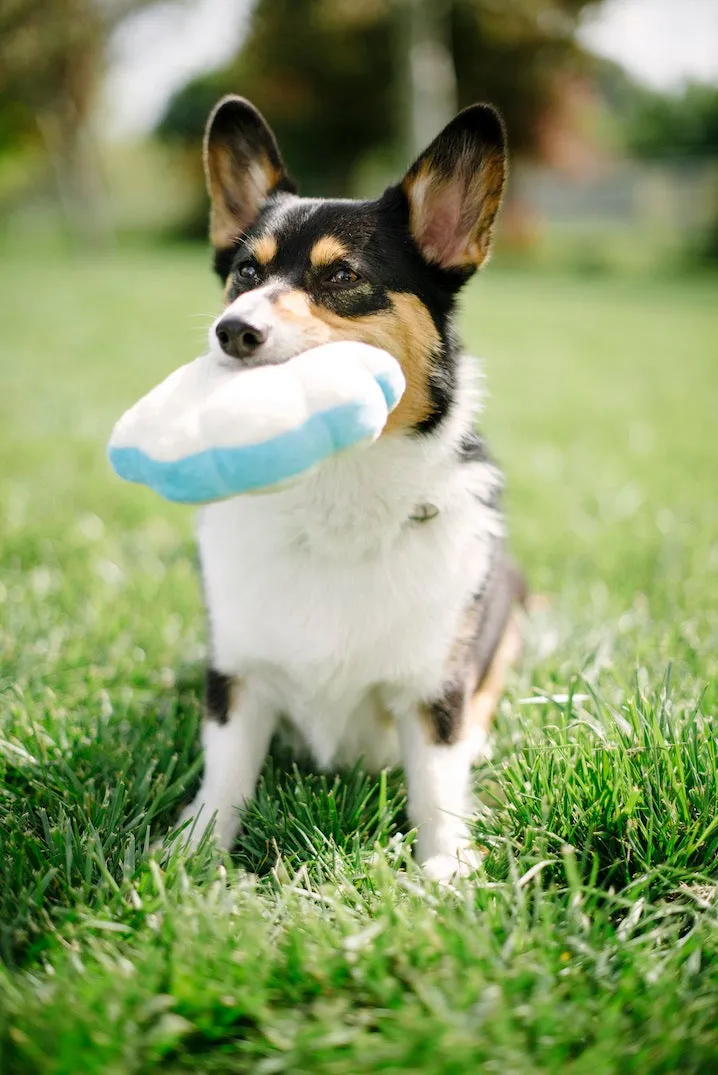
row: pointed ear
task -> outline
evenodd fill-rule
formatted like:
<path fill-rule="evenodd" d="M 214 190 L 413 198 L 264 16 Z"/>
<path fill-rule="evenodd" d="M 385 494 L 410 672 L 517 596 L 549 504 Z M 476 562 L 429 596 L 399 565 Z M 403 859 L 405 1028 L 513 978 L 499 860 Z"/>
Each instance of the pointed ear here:
<path fill-rule="evenodd" d="M 410 168 L 402 182 L 402 187 L 409 204 L 411 233 L 424 258 L 446 269 L 477 269 L 484 263 L 490 252 L 493 225 L 501 202 L 507 171 L 505 129 L 499 114 L 489 105 L 474 105 L 462 111 L 441 132 Z"/>
<path fill-rule="evenodd" d="M 226 96 L 218 102 L 208 120 L 204 143 L 204 161 L 207 187 L 211 202 L 210 221 L 210 238 L 215 250 L 231 247 L 239 234 L 245 231 L 256 218 L 263 203 L 272 191 L 279 189 L 294 190 L 293 185 L 288 178 L 274 135 L 261 114 L 250 102 L 237 96 Z"/>

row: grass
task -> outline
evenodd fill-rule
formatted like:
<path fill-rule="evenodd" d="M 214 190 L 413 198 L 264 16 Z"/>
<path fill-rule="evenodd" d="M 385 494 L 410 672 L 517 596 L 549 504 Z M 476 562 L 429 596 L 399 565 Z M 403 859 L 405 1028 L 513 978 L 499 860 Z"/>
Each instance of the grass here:
<path fill-rule="evenodd" d="M 197 738 L 204 630 L 188 512 L 113 479 L 103 457 L 109 427 L 125 405 L 176 365 L 197 353 L 217 296 L 202 254 L 180 248 L 76 261 L 15 257 L 0 269 L 3 335 L 0 395 L 0 1071 L 43 1075 L 214 1072 L 290 1073 L 431 1072 L 709 1073 L 718 1063 L 718 763 L 715 724 L 718 647 L 718 442 L 715 435 L 718 319 L 714 279 L 588 278 L 494 270 L 470 290 L 463 323 L 473 349 L 486 356 L 490 393 L 485 426 L 508 473 L 512 543 L 534 586 L 551 598 L 530 626 L 527 656 L 500 709 L 493 760 L 477 770 L 476 840 L 488 851 L 479 877 L 452 893 L 427 885 L 412 865 L 400 774 L 318 777 L 277 758 L 269 762 L 237 853 L 230 860 L 205 847 L 193 860 L 160 862 L 149 849 L 198 780 Z"/>

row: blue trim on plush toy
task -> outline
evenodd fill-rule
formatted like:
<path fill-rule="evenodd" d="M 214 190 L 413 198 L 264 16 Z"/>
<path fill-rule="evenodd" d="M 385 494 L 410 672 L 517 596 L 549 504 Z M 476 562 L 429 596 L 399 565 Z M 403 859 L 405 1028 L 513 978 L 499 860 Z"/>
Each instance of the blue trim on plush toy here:
<path fill-rule="evenodd" d="M 387 405 L 388 411 L 391 412 L 397 404 L 404 390 L 404 385 L 398 390 L 396 378 L 391 376 L 391 374 L 379 372 L 374 374 L 375 379 L 382 391 Z"/>
<path fill-rule="evenodd" d="M 299 427 L 282 433 L 266 441 L 247 445 L 212 448 L 172 461 L 157 461 L 136 447 L 108 447 L 108 458 L 115 472 L 124 480 L 145 484 L 169 500 L 182 503 L 203 503 L 277 485 L 304 472 L 328 457 L 376 434 L 375 426 L 362 402 L 352 402 L 313 415 Z M 390 411 L 400 396 L 395 381 L 389 376 L 377 374 L 375 378 L 385 397 Z"/>

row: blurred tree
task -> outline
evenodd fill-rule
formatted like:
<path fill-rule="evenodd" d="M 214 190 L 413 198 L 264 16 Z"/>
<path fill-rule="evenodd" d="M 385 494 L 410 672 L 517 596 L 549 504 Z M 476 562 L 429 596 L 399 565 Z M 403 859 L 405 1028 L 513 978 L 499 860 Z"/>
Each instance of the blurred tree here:
<path fill-rule="evenodd" d="M 416 157 L 442 127 L 450 120 L 457 110 L 458 93 L 451 37 L 451 0 L 393 0 L 396 19 L 399 27 L 396 79 L 399 103 L 398 122 L 404 133 L 404 147 L 409 157 Z"/>
<path fill-rule="evenodd" d="M 718 176 L 715 169 L 718 158 L 718 85 L 691 82 L 677 92 L 663 93 L 649 89 L 635 81 L 617 65 L 602 61 L 596 65 L 596 81 L 615 118 L 620 142 L 624 150 L 639 159 L 677 163 L 684 161 L 693 167 L 696 162 L 713 161 L 713 210 L 707 225 L 697 236 L 691 236 L 688 245 L 688 255 L 699 262 L 718 263 Z"/>
<path fill-rule="evenodd" d="M 431 138 L 453 110 L 481 99 L 496 103 L 506 118 L 513 152 L 526 155 L 537 150 L 540 125 L 563 91 L 562 76 L 581 67 L 584 58 L 575 37 L 580 14 L 599 0 L 301 0 L 258 0 L 248 35 L 234 60 L 225 68 L 191 82 L 171 100 L 158 129 L 160 136 L 190 145 L 196 155 L 209 108 L 220 94 L 234 91 L 250 98 L 264 113 L 275 130 L 289 166 L 303 189 L 315 194 L 352 192 L 357 163 L 368 156 L 383 162 L 385 170 L 403 168 L 422 143 Z"/>
<path fill-rule="evenodd" d="M 199 144 L 210 107 L 221 93 L 236 92 L 247 96 L 262 110 L 274 128 L 290 168 L 305 188 L 317 193 L 346 190 L 353 162 L 369 149 L 391 144 L 395 126 L 391 98 L 393 78 L 393 44 L 386 0 L 258 0 L 248 37 L 234 60 L 226 68 L 188 83 L 171 101 L 158 129 L 161 136 Z"/>
<path fill-rule="evenodd" d="M 65 216 L 73 235 L 85 241 L 102 240 L 107 224 L 102 209 L 103 197 L 96 152 L 89 131 L 89 119 L 105 57 L 106 45 L 113 30 L 130 14 L 158 0 L 37 0 L 4 0 L 0 9 L 0 155 L 39 140 L 46 151 Z"/>
<path fill-rule="evenodd" d="M 662 94 L 637 87 L 626 122 L 628 147 L 637 156 L 645 158 L 688 157 L 718 157 L 718 86 L 698 83 L 688 85 L 678 94 Z"/>

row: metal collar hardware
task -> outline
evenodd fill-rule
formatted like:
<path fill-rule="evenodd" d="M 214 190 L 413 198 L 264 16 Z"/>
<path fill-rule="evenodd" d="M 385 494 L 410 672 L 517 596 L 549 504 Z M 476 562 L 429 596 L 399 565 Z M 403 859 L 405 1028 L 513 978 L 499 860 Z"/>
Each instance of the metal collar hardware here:
<path fill-rule="evenodd" d="M 423 523 L 431 520 L 438 515 L 439 509 L 435 505 L 428 503 L 418 504 L 414 511 L 409 517 L 409 522 L 418 523 Z"/>

